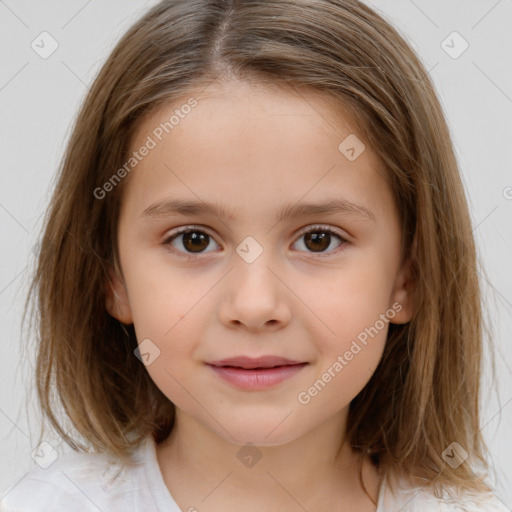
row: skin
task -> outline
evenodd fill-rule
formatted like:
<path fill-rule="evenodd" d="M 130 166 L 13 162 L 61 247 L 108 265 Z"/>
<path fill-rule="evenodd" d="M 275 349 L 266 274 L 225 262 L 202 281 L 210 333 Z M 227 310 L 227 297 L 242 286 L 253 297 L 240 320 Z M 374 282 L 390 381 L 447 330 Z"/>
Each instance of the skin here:
<path fill-rule="evenodd" d="M 350 347 L 353 340 L 396 303 L 402 308 L 390 322 L 408 323 L 413 311 L 409 261 L 400 262 L 401 230 L 397 208 L 379 161 L 348 116 L 334 108 L 320 95 L 232 81 L 212 84 L 207 89 L 190 92 L 181 103 L 166 104 L 142 121 L 132 142 L 132 151 L 142 146 L 150 133 L 193 95 L 199 104 L 139 163 L 124 185 L 118 232 L 121 275 L 113 273 L 106 305 L 110 314 L 125 324 L 134 324 L 139 342 L 149 338 L 161 353 L 146 369 L 157 386 L 176 406 L 176 424 L 169 438 L 156 448 L 164 482 L 183 511 L 195 506 L 200 511 L 321 510 L 370 511 L 376 508 L 359 484 L 357 456 L 344 440 L 349 402 L 360 392 L 376 369 L 386 343 L 387 323 L 308 404 L 299 403 L 298 394 L 309 389 Z M 308 363 L 298 374 L 263 391 L 241 390 L 220 379 L 205 362 L 242 355 L 276 355 Z M 276 210 L 286 205 L 308 202 L 319 203 L 335 196 L 364 206 L 375 214 L 372 220 L 351 213 L 313 214 L 277 221 Z M 233 210 L 232 220 L 211 214 L 143 216 L 149 206 L 172 197 L 212 202 Z M 335 232 L 320 253 L 303 235 L 304 228 L 319 225 Z M 209 236 L 198 250 L 181 235 L 169 242 L 177 227 L 197 225 Z M 357 159 L 350 162 L 337 148 L 349 134 L 356 134 L 367 146 Z M 264 251 L 250 264 L 235 251 L 247 236 L 253 237 Z M 367 459 L 363 465 L 363 480 L 372 500 L 377 501 L 380 479 Z M 251 468 L 242 464 L 236 453 L 245 445 L 262 458 Z"/>

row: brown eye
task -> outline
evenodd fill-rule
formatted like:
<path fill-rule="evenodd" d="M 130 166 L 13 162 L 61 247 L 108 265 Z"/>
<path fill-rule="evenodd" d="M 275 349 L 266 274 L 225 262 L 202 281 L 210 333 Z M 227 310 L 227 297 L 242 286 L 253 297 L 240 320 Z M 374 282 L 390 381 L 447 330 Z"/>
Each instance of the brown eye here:
<path fill-rule="evenodd" d="M 207 250 L 213 240 L 212 237 L 203 231 L 189 227 L 190 228 L 183 228 L 170 236 L 163 242 L 163 245 L 172 247 L 172 252 L 185 257 L 210 252 L 212 250 Z"/>
<path fill-rule="evenodd" d="M 208 242 L 209 236 L 203 233 L 195 232 L 189 232 L 183 234 L 182 243 L 186 250 L 192 252 L 200 252 L 208 247 Z"/>
<path fill-rule="evenodd" d="M 311 232 L 305 234 L 305 244 L 307 248 L 315 252 L 320 252 L 324 251 L 329 247 L 331 239 L 331 235 L 327 233 Z"/>
<path fill-rule="evenodd" d="M 303 239 L 302 244 L 307 252 L 319 254 L 321 256 L 327 256 L 336 251 L 337 248 L 348 243 L 348 241 L 328 227 L 318 226 L 314 226 L 310 228 L 299 237 L 298 243 Z M 337 238 L 338 242 L 336 246 L 332 247 L 333 243 Z M 330 246 L 332 249 L 328 250 Z"/>

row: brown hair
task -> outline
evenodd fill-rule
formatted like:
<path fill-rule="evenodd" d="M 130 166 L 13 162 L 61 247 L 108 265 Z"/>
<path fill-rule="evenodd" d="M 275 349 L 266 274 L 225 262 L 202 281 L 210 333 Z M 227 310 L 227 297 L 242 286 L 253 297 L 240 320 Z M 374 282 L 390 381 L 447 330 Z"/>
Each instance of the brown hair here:
<path fill-rule="evenodd" d="M 116 234 L 122 183 L 99 200 L 93 191 L 108 181 L 127 159 L 129 144 L 142 117 L 161 104 L 183 98 L 188 92 L 217 78 L 257 79 L 318 93 L 349 111 L 387 172 L 402 219 L 404 258 L 410 255 L 415 238 L 415 315 L 407 325 L 391 325 L 383 357 L 369 383 L 350 404 L 348 436 L 354 448 L 368 454 L 383 470 L 443 484 L 456 484 L 467 489 L 484 488 L 469 462 L 453 469 L 442 459 L 442 452 L 455 440 L 470 454 L 472 460 L 485 469 L 484 446 L 479 429 L 479 389 L 482 342 L 481 308 L 476 255 L 468 209 L 447 124 L 430 78 L 414 51 L 388 22 L 358 0 L 234 0 L 165 0 L 154 7 L 124 35 L 97 76 L 76 119 L 47 216 L 37 268 L 29 297 L 38 299 L 34 312 L 38 324 L 37 391 L 43 414 L 73 450 L 110 450 L 124 458 L 149 433 L 159 442 L 167 437 L 173 425 L 174 407 L 153 382 L 145 368 L 133 354 L 137 344 L 133 325 L 126 329 L 105 311 L 106 286 L 111 268 L 118 269 Z M 69 424 L 58 417 L 63 411 Z"/>

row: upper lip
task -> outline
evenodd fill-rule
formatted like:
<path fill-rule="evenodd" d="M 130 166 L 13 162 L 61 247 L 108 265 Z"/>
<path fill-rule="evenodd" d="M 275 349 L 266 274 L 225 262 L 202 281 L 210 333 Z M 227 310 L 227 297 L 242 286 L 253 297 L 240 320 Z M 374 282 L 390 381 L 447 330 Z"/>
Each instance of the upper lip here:
<path fill-rule="evenodd" d="M 207 363 L 213 366 L 225 366 L 236 367 L 245 369 L 266 368 L 281 366 L 303 364 L 305 362 L 292 360 L 286 358 L 275 356 L 264 356 L 253 358 L 245 356 L 236 356 L 238 357 L 229 358 Z"/>

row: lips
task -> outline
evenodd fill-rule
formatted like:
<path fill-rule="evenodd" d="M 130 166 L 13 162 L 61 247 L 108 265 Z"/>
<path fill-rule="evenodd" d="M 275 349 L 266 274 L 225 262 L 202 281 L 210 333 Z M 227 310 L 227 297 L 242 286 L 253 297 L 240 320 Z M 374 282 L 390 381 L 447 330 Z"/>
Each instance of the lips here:
<path fill-rule="evenodd" d="M 301 371 L 308 363 L 275 356 L 265 356 L 253 358 L 242 356 L 212 362 L 206 364 L 212 369 L 216 375 L 233 386 L 240 389 L 256 391 L 275 386 L 292 377 Z"/>
<path fill-rule="evenodd" d="M 276 356 L 264 356 L 253 358 L 242 356 L 238 357 L 230 358 L 212 362 L 207 364 L 219 367 L 233 367 L 245 369 L 270 368 L 281 366 L 285 366 L 301 364 L 302 362 Z"/>

